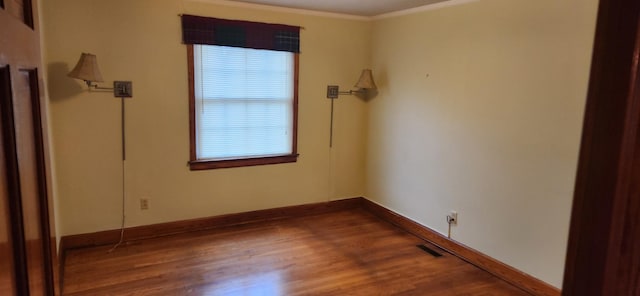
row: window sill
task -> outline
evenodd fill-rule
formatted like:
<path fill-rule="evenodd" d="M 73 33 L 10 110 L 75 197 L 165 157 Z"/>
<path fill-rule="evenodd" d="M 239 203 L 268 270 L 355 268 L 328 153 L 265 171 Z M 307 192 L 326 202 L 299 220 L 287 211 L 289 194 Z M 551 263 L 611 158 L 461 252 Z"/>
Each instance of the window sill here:
<path fill-rule="evenodd" d="M 242 159 L 220 160 L 193 160 L 189 162 L 189 166 L 191 171 L 198 170 L 202 170 L 217 169 L 252 166 L 265 165 L 277 164 L 284 163 L 291 163 L 296 162 L 299 155 L 297 154 L 292 154 L 290 155 L 286 155 L 269 157 L 253 158 Z"/>

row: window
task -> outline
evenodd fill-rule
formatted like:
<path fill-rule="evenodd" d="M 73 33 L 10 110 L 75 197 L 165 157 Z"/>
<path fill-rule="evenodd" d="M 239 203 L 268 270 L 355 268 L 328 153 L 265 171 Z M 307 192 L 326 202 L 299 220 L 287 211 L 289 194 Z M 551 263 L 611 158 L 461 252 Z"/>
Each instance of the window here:
<path fill-rule="evenodd" d="M 197 33 L 199 39 L 188 45 L 190 120 L 190 169 L 197 170 L 295 162 L 297 158 L 297 83 L 298 67 L 297 38 L 295 43 L 296 50 L 282 49 L 282 46 L 291 47 L 290 32 L 274 31 L 268 26 L 283 26 L 237 21 L 224 20 L 224 28 L 216 27 L 218 19 L 195 17 L 199 21 L 213 20 L 214 24 L 208 23 L 205 29 L 217 28 L 206 36 L 215 35 L 219 39 L 211 40 L 202 37 L 202 24 L 188 32 L 185 28 L 185 16 L 183 16 L 183 37 L 187 43 L 187 35 Z M 252 42 L 251 34 L 256 32 L 254 25 L 261 29 L 263 25 L 270 29 L 266 36 L 278 42 L 268 42 L 267 46 L 238 46 L 238 39 L 242 42 Z M 260 37 L 258 41 L 262 42 L 265 38 L 265 31 L 259 31 Z M 235 43 L 230 45 L 220 42 L 220 36 L 226 41 Z M 250 26 L 238 27 L 237 24 Z M 242 32 L 239 39 L 237 33 Z"/>

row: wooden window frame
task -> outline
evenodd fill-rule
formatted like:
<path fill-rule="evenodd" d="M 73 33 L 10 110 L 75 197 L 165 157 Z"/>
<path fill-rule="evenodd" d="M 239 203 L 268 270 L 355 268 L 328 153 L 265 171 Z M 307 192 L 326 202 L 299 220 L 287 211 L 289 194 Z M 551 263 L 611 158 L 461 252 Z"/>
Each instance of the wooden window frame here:
<path fill-rule="evenodd" d="M 217 160 L 197 159 L 196 146 L 196 113 L 195 91 L 194 84 L 195 80 L 194 71 L 194 48 L 192 44 L 187 44 L 188 71 L 189 97 L 190 159 L 189 164 L 190 170 L 203 170 L 266 165 L 296 162 L 299 155 L 297 152 L 297 134 L 298 112 L 298 86 L 299 64 L 299 54 L 294 52 L 294 93 L 292 106 L 293 108 L 293 119 L 292 152 L 289 154 L 276 156 Z"/>

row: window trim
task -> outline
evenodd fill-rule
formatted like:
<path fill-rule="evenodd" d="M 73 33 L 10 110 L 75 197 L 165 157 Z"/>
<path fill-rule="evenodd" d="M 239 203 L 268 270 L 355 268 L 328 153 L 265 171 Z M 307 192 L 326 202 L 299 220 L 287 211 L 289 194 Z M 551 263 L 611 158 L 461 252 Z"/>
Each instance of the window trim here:
<path fill-rule="evenodd" d="M 298 95 L 299 53 L 294 53 L 294 81 L 293 85 L 294 89 L 292 105 L 293 103 L 292 153 L 284 155 L 264 157 L 245 158 L 218 160 L 201 160 L 197 159 L 196 146 L 196 111 L 194 75 L 194 46 L 191 44 L 187 44 L 188 73 L 189 93 L 189 115 L 190 159 L 189 164 L 190 170 L 202 170 L 226 168 L 253 166 L 296 162 L 299 155 L 297 152 L 297 136 L 298 114 Z"/>

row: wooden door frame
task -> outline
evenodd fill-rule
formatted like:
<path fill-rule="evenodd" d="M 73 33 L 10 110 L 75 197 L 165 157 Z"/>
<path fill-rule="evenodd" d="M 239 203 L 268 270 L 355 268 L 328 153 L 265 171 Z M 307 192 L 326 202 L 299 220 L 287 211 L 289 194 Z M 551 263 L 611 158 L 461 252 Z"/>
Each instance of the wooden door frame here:
<path fill-rule="evenodd" d="M 640 51 L 640 2 L 636 0 L 600 0 L 598 16 L 579 162 L 574 197 L 562 295 L 640 295 L 640 215 L 640 186 L 636 184 L 640 178 L 640 76 L 638 60 Z"/>
<path fill-rule="evenodd" d="M 44 287 L 48 295 L 55 295 L 54 286 L 53 258 L 51 250 L 51 239 L 49 207 L 49 202 L 47 178 L 47 171 L 45 154 L 44 137 L 40 99 L 39 74 L 37 67 L 33 69 L 23 69 L 19 71 L 28 73 L 29 83 L 29 87 L 31 90 L 31 103 L 33 134 L 33 140 L 35 153 L 38 200 L 39 207 L 40 225 L 41 230 L 44 268 Z"/>
<path fill-rule="evenodd" d="M 11 231 L 11 241 L 13 254 L 16 291 L 18 295 L 29 295 L 29 288 L 26 251 L 21 199 L 21 189 L 16 136 L 15 131 L 14 111 L 11 81 L 11 69 L 9 65 L 0 67 L 0 75 L 2 75 L 3 87 L 3 91 L 0 95 L 0 109 L 1 115 L 0 117 L 2 130 L 3 154 L 5 158 L 7 185 L 7 189 L 9 198 L 8 203 L 10 211 Z"/>

